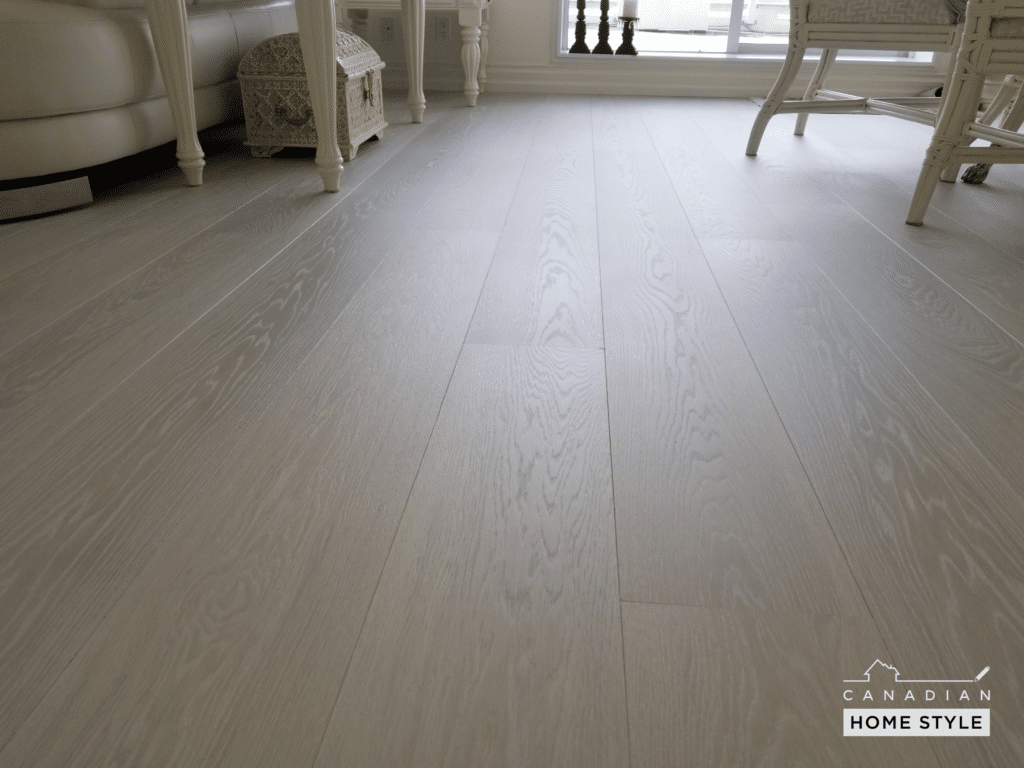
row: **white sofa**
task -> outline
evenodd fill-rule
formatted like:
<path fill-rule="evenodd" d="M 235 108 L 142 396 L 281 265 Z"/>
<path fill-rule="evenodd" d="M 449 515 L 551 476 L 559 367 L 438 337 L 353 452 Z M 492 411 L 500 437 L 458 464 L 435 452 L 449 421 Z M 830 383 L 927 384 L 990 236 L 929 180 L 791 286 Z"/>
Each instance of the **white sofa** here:
<path fill-rule="evenodd" d="M 43 177 L 106 163 L 175 140 L 175 131 L 159 71 L 143 0 L 0 0 L 0 175 L 4 188 L 31 187 Z M 188 7 L 198 128 L 204 128 L 242 115 L 240 90 L 235 76 L 241 56 L 265 38 L 297 30 L 293 0 L 233 0 L 229 2 L 198 2 Z"/>

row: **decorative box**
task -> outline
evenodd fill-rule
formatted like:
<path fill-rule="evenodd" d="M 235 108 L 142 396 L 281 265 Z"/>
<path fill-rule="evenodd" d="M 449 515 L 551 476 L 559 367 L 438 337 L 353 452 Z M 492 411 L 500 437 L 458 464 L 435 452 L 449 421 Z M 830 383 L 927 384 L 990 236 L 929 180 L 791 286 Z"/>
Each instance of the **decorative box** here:
<path fill-rule="evenodd" d="M 252 49 L 240 62 L 238 76 L 242 92 L 247 134 L 247 143 L 255 157 L 268 157 L 286 147 L 317 147 L 318 141 L 298 34 L 292 33 L 269 38 Z M 387 124 L 384 120 L 381 71 L 385 65 L 370 45 L 354 34 L 338 29 L 336 35 L 337 89 L 339 147 L 345 162 L 355 157 L 360 144 L 375 135 L 380 139 Z"/>

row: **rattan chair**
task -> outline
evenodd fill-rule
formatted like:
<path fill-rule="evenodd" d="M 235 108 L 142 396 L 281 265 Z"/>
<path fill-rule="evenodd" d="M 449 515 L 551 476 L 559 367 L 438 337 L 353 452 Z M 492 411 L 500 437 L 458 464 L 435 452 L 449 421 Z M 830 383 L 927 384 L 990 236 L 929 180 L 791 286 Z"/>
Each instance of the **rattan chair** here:
<path fill-rule="evenodd" d="M 956 23 L 956 0 L 810 0 L 790 0 L 791 13 L 789 45 L 783 68 L 775 85 L 765 101 L 753 125 L 746 151 L 747 156 L 755 156 L 769 120 L 779 113 L 798 113 L 795 135 L 803 135 L 808 115 L 812 113 L 866 113 L 886 114 L 934 126 L 935 115 L 940 103 L 937 97 L 920 97 L 875 99 L 826 90 L 825 82 L 839 49 L 927 51 L 952 52 L 958 40 L 958 27 Z M 822 48 L 822 55 L 802 100 L 784 100 L 791 87 L 808 48 Z"/>
<path fill-rule="evenodd" d="M 999 114 L 1004 114 L 999 127 L 1011 131 L 1018 131 L 1024 122 L 1024 77 L 1013 75 L 1007 75 L 999 94 L 987 112 L 985 117 L 978 121 L 989 126 Z M 981 184 L 986 180 L 993 163 L 979 163 L 971 166 L 966 170 L 961 178 L 967 184 Z M 942 180 L 949 181 L 948 174 L 955 176 L 959 165 L 948 166 L 943 173 Z M 996 105 L 1000 99 L 1006 99 L 1003 103 Z"/>

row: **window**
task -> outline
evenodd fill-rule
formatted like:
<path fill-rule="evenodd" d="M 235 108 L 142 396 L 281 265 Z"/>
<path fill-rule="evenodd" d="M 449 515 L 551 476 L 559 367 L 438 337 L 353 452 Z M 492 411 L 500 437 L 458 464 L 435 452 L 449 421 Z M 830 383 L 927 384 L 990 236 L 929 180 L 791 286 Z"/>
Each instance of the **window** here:
<path fill-rule="evenodd" d="M 790 10 L 789 0 L 639 0 L 639 17 L 633 42 L 640 55 L 670 56 L 700 53 L 782 54 L 788 41 Z M 598 41 L 598 28 L 601 16 L 600 0 L 583 0 L 587 48 L 593 49 Z M 562 0 L 564 4 L 563 44 L 562 52 L 568 52 L 575 42 L 579 0 Z M 614 50 L 622 40 L 620 19 L 622 0 L 609 0 L 610 42 Z M 869 52 L 849 52 L 876 57 L 912 58 L 916 61 L 931 61 L 931 53 Z"/>

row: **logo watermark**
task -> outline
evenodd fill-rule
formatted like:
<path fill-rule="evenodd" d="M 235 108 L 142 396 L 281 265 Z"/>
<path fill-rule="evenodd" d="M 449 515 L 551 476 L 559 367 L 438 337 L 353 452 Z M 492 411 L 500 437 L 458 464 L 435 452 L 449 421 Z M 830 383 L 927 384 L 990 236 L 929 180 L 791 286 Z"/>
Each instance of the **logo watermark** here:
<path fill-rule="evenodd" d="M 843 736 L 965 736 L 986 737 L 990 735 L 990 710 L 976 705 L 991 700 L 991 690 L 980 687 L 980 682 L 991 669 L 987 666 L 972 679 L 905 679 L 895 667 L 876 659 L 860 678 L 844 680 L 849 686 L 843 692 L 843 702 L 858 703 L 862 706 L 843 710 Z M 953 704 L 944 708 L 908 706 L 910 702 Z M 899 702 L 903 706 L 890 708 L 875 706 L 879 702 Z M 873 670 L 878 680 L 872 680 Z"/>

